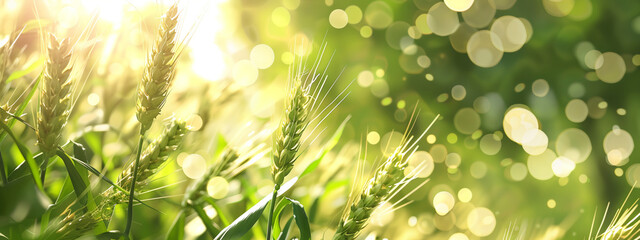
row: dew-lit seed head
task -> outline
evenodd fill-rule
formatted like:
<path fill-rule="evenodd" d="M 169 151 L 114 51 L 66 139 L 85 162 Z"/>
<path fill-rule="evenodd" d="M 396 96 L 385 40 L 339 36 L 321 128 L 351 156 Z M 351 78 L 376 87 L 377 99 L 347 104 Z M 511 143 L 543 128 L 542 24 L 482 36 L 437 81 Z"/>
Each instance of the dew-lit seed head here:
<path fill-rule="evenodd" d="M 272 166 L 271 171 L 273 179 L 276 185 L 280 185 L 284 182 L 284 178 L 289 174 L 292 169 L 301 145 L 301 139 L 304 132 L 308 125 L 309 106 L 311 99 L 307 88 L 302 86 L 300 79 L 296 79 L 291 89 L 290 98 L 286 104 L 285 112 L 285 116 L 282 120 L 276 136 L 272 159 Z"/>
<path fill-rule="evenodd" d="M 37 124 L 37 130 L 38 144 L 43 153 L 50 156 L 54 153 L 60 141 L 62 129 L 66 125 L 70 110 L 73 80 L 70 76 L 72 71 L 71 56 L 71 45 L 69 39 L 58 41 L 52 33 L 49 38 L 49 43 L 45 65 L 45 69 L 41 88 L 40 101 Z"/>
<path fill-rule="evenodd" d="M 159 114 L 166 100 L 175 76 L 176 50 L 176 33 L 178 21 L 178 12 L 177 5 L 174 4 L 164 15 L 158 31 L 158 37 L 153 47 L 151 52 L 147 58 L 143 76 L 141 81 L 138 86 L 137 97 L 137 112 L 136 116 L 141 125 L 141 132 L 144 133 L 150 128 L 153 121 Z"/>

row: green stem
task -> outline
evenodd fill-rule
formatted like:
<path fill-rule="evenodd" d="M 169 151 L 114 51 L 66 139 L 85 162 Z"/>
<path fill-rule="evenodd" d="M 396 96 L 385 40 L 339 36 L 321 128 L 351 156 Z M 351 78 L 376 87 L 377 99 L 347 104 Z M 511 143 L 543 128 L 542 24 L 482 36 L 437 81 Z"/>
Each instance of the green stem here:
<path fill-rule="evenodd" d="M 125 230 L 124 235 L 126 239 L 129 239 L 129 236 L 131 228 L 133 217 L 133 210 L 134 194 L 139 162 L 141 156 L 141 152 L 144 139 L 144 133 L 141 129 L 137 152 L 134 165 L 132 182 L 131 183 L 131 187 L 129 197 L 127 212 L 127 221 Z"/>
<path fill-rule="evenodd" d="M 0 153 L 0 174 L 2 178 L 3 187 L 4 186 L 6 186 L 8 184 L 6 168 L 5 167 L 1 152 Z"/>
<path fill-rule="evenodd" d="M 272 229 L 273 221 L 273 216 L 275 208 L 276 200 L 278 191 L 280 187 L 280 185 L 278 184 L 276 184 L 273 191 L 272 198 L 270 204 L 270 209 L 269 214 L 267 231 L 266 240 L 271 240 Z"/>
<path fill-rule="evenodd" d="M 43 162 L 41 166 L 42 169 L 41 170 L 40 178 L 43 185 L 44 185 L 46 173 L 46 171 L 48 167 L 49 161 L 51 157 L 49 154 L 44 154 L 43 152 L 43 158 L 44 158 Z"/>

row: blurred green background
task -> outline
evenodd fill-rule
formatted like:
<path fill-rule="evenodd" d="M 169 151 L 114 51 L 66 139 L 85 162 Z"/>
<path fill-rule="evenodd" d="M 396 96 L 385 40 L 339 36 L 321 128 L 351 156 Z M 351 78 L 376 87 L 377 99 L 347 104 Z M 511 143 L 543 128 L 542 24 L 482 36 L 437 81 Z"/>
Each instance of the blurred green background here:
<path fill-rule="evenodd" d="M 179 31 L 185 48 L 179 62 L 177 79 L 161 118 L 174 114 L 191 117 L 198 130 L 189 135 L 179 154 L 164 168 L 152 185 L 163 188 L 148 195 L 162 200 L 151 201 L 165 215 L 137 207 L 137 233 L 145 239 L 157 239 L 166 233 L 148 226 L 170 226 L 175 215 L 175 202 L 179 202 L 190 179 L 184 174 L 189 171 L 176 163 L 195 153 L 211 164 L 221 134 L 232 147 L 272 142 L 268 130 L 276 127 L 281 115 L 289 66 L 299 57 L 307 59 L 308 70 L 318 55 L 323 54 L 319 70 L 326 70 L 328 83 L 336 86 L 323 92 L 329 100 L 342 99 L 344 89 L 348 95 L 318 126 L 317 141 L 308 141 L 309 149 L 294 172 L 299 173 L 347 116 L 351 116 L 338 145 L 322 163 L 317 182 L 303 179 L 292 193 L 308 207 L 321 184 L 338 184 L 337 190 L 323 197 L 313 237 L 330 236 L 350 190 L 348 182 L 360 176 L 355 169 L 366 150 L 366 177 L 385 154 L 384 150 L 397 145 L 414 112 L 418 121 L 411 134 L 419 135 L 439 113 L 439 117 L 425 138 L 420 140 L 416 162 L 431 166 L 407 187 L 403 195 L 429 180 L 407 199 L 413 202 L 395 211 L 376 217 L 364 237 L 378 236 L 393 239 L 466 239 L 482 238 L 498 239 L 511 230 L 523 233 L 526 239 L 587 239 L 595 213 L 596 229 L 607 205 L 611 203 L 605 227 L 640 177 L 640 164 L 634 146 L 640 132 L 640 96 L 636 93 L 640 87 L 640 1 L 568 0 L 404 0 L 350 1 L 254 0 L 180 1 L 183 22 Z M 1 1 L 0 37 L 34 19 L 40 19 L 45 29 L 77 39 L 78 64 L 85 68 L 76 92 L 77 102 L 65 134 L 91 146 L 93 165 L 115 179 L 135 148 L 136 133 L 134 90 L 165 4 L 158 1 Z M 229 184 L 229 194 L 220 201 L 232 217 L 241 214 L 252 198 L 262 199 L 270 190 L 269 154 Z M 28 227 L 38 214 L 36 197 L 28 189 L 8 195 L 23 187 L 3 188 L 1 229 L 18 224 Z M 37 30 L 24 34 L 16 44 L 24 48 L 16 71 L 38 63 L 42 49 Z M 34 71 L 12 82 L 1 103 L 14 101 L 39 71 Z M 10 170 L 20 162 L 16 146 L 6 137 L 0 144 L 0 149 Z M 492 213 L 485 225 L 470 227 L 469 212 L 477 208 L 488 208 Z M 17 123 L 13 129 L 33 152 L 37 152 L 34 134 Z M 55 197 L 65 177 L 52 176 L 49 194 Z M 35 199 L 27 214 L 13 210 L 26 199 Z M 123 225 L 124 207 L 117 209 L 112 226 Z M 110 125 L 114 130 L 78 132 L 100 124 Z M 25 118 L 33 124 L 36 104 L 31 103 Z M 202 227 L 193 223 L 193 237 L 202 234 Z M 437 205 L 444 203 L 446 212 L 436 212 Z M 631 203 L 638 199 L 638 192 L 631 192 Z M 152 131 L 159 132 L 161 124 L 157 123 Z M 505 115 L 515 108 L 516 116 Z M 95 189 L 106 188 L 97 182 Z"/>

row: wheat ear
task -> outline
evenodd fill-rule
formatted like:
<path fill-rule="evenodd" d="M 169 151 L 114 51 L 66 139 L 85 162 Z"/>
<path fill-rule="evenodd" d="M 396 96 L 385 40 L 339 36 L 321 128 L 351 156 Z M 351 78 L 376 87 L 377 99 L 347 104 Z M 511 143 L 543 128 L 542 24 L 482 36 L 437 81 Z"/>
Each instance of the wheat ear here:
<path fill-rule="evenodd" d="M 37 123 L 37 135 L 38 145 L 44 155 L 44 159 L 41 174 L 41 178 L 44 183 L 45 176 L 49 158 L 54 155 L 61 137 L 62 130 L 66 124 L 70 111 L 72 88 L 73 81 L 70 76 L 72 71 L 71 56 L 71 45 L 68 38 L 58 41 L 54 35 L 50 34 L 44 74 L 41 91 Z"/>
<path fill-rule="evenodd" d="M 279 186 L 283 183 L 284 179 L 291 171 L 301 145 L 301 138 L 308 125 L 308 109 L 311 98 L 308 92 L 308 89 L 303 87 L 300 79 L 296 79 L 291 90 L 290 97 L 286 106 L 285 115 L 280 125 L 275 142 L 272 159 L 271 173 L 275 184 Z"/>
<path fill-rule="evenodd" d="M 166 100 L 175 75 L 175 65 L 177 56 L 176 51 L 176 35 L 179 11 L 175 2 L 163 16 L 158 32 L 158 39 L 156 40 L 151 52 L 146 61 L 143 77 L 138 86 L 136 106 L 137 110 L 136 116 L 141 125 L 138 144 L 138 148 L 133 166 L 132 184 L 131 187 L 127 212 L 127 220 L 124 234 L 128 238 L 131 228 L 133 217 L 133 198 L 138 171 L 138 167 L 143 141 L 143 137 L 152 124 L 154 119 L 158 116 Z"/>
<path fill-rule="evenodd" d="M 141 133 L 145 133 L 150 128 L 153 121 L 159 114 L 165 102 L 175 75 L 176 51 L 176 34 L 178 19 L 178 10 L 177 5 L 173 4 L 163 17 L 158 32 L 158 37 L 147 59 L 142 80 L 139 84 L 137 94 L 137 113 L 136 117 L 141 124 Z"/>
<path fill-rule="evenodd" d="M 404 171 L 408 164 L 405 156 L 406 152 L 402 146 L 391 155 L 375 173 L 373 177 L 369 179 L 363 190 L 356 201 L 350 206 L 348 214 L 342 218 L 333 239 L 340 240 L 355 239 L 359 233 L 365 226 L 373 211 L 384 201 L 386 201 L 393 191 L 395 186 L 402 182 L 405 178 Z"/>
<path fill-rule="evenodd" d="M 178 148 L 184 136 L 188 130 L 186 126 L 186 122 L 182 120 L 174 120 L 164 131 L 161 136 L 157 138 L 151 143 L 147 147 L 142 155 L 139 163 L 136 181 L 136 186 L 142 187 L 146 185 L 146 181 L 153 175 L 160 165 L 161 165 L 167 160 L 168 156 Z M 131 162 L 119 176 L 118 185 L 125 189 L 130 189 L 133 178 L 133 164 Z"/>
<path fill-rule="evenodd" d="M 136 179 L 136 186 L 144 187 L 150 178 L 163 163 L 167 161 L 169 155 L 179 147 L 184 137 L 188 130 L 184 121 L 180 120 L 174 120 L 164 131 L 161 135 L 147 147 L 140 162 L 140 166 L 138 173 L 139 178 Z M 74 239 L 81 236 L 95 227 L 100 222 L 109 219 L 115 205 L 127 201 L 127 196 L 122 192 L 111 187 L 101 194 L 102 198 L 96 209 L 92 211 L 77 215 L 68 211 L 67 216 L 62 220 L 63 226 L 56 232 L 60 239 Z M 124 189 L 130 189 L 132 180 L 133 164 L 130 164 L 121 174 L 117 184 Z"/>

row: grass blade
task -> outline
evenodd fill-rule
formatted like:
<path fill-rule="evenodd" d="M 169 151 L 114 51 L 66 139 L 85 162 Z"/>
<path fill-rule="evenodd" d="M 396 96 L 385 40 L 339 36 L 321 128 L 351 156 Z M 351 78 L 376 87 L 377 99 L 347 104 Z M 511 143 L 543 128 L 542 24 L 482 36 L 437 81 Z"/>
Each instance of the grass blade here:
<path fill-rule="evenodd" d="M 78 200 L 82 206 L 87 206 L 87 201 L 86 192 L 89 192 L 86 184 L 81 176 L 78 172 L 75 166 L 72 161 L 67 154 L 59 150 L 58 149 L 57 155 L 62 159 L 69 176 L 71 182 Z"/>
<path fill-rule="evenodd" d="M 33 178 L 36 185 L 40 191 L 44 192 L 43 185 L 39 177 L 37 166 L 33 157 L 30 151 L 26 148 L 22 142 L 20 142 L 11 130 L 7 125 L 0 121 L 0 125 L 6 134 L 7 133 L 14 141 L 14 142 L 18 147 L 25 160 L 27 163 Z"/>
<path fill-rule="evenodd" d="M 277 205 L 275 210 L 274 213 L 274 220 L 275 218 L 273 229 L 274 227 L 274 235 L 280 232 L 280 216 L 285 207 L 289 205 L 291 203 L 287 201 L 280 201 Z"/>
<path fill-rule="evenodd" d="M 15 71 L 7 78 L 6 83 L 9 83 L 26 75 L 38 69 L 40 69 L 44 65 L 45 59 L 46 58 L 42 57 L 35 61 L 25 69 L 17 71 Z"/>
<path fill-rule="evenodd" d="M 295 200 L 289 198 L 285 198 L 292 203 L 293 211 L 293 215 L 300 232 L 301 235 L 299 239 L 302 240 L 310 240 L 311 238 L 311 234 L 310 227 L 307 215 L 304 209 L 304 206 L 299 202 Z"/>
<path fill-rule="evenodd" d="M 204 196 L 205 201 L 211 205 L 216 211 L 218 216 L 225 227 L 229 225 L 230 223 L 228 219 L 224 213 L 222 208 L 220 208 L 220 207 L 212 197 L 208 196 Z"/>
<path fill-rule="evenodd" d="M 290 218 L 287 222 L 285 226 L 277 239 L 278 240 L 285 240 L 287 239 L 289 230 L 292 222 L 293 222 L 293 218 Z"/>
<path fill-rule="evenodd" d="M 201 205 L 197 206 L 193 205 L 190 207 L 192 207 L 202 221 L 206 228 L 208 234 L 212 237 L 216 235 L 217 231 L 213 225 L 212 221 L 203 209 Z"/>
<path fill-rule="evenodd" d="M 2 153 L 0 152 L 0 172 L 2 180 L 3 186 L 4 186 L 8 183 L 7 174 L 3 158 L 2 157 Z"/>
<path fill-rule="evenodd" d="M 167 240 L 172 239 L 184 239 L 184 234 L 185 234 L 184 230 L 186 222 L 186 214 L 184 210 L 180 210 L 178 217 L 175 220 L 170 228 L 170 229 L 166 237 Z"/>
<path fill-rule="evenodd" d="M 74 157 L 70 157 L 70 159 L 77 163 L 84 168 L 93 174 L 97 176 L 102 180 L 114 187 L 116 189 L 122 192 L 126 195 L 128 196 L 129 192 L 125 190 L 121 187 L 113 182 L 104 175 L 87 163 L 84 162 Z M 154 210 L 160 212 L 147 204 L 139 200 L 138 198 L 134 197 L 134 201 L 135 200 L 139 203 Z M 60 148 L 58 149 L 62 151 Z"/>
<path fill-rule="evenodd" d="M 101 240 L 107 240 L 116 239 L 120 239 L 123 235 L 120 231 L 116 230 L 110 230 L 112 231 L 108 231 L 98 234 L 96 237 L 96 239 Z"/>
<path fill-rule="evenodd" d="M 38 86 L 42 78 L 42 72 L 32 83 L 31 89 L 29 93 L 25 99 L 22 102 L 20 106 L 15 113 L 12 114 L 12 116 L 18 116 L 22 115 L 28 104 L 38 89 Z M 7 125 L 9 129 L 15 124 L 16 118 L 14 117 L 8 121 Z M 7 131 L 3 131 L 1 132 L 0 133 L 0 142 L 3 142 L 2 141 L 8 133 Z"/>
<path fill-rule="evenodd" d="M 269 194 L 248 210 L 244 213 L 228 226 L 221 231 L 214 239 L 217 240 L 237 239 L 241 237 L 251 229 L 261 216 L 267 205 L 271 199 L 271 194 Z M 278 192 L 278 195 L 281 195 L 288 191 L 298 179 L 297 177 L 290 180 L 283 185 Z"/>

